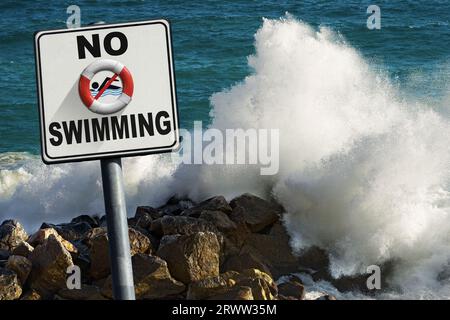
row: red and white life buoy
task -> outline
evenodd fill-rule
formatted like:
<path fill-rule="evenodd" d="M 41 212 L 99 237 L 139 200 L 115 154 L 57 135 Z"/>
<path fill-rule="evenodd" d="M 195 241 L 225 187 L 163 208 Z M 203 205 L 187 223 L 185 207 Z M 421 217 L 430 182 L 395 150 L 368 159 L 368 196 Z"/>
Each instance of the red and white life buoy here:
<path fill-rule="evenodd" d="M 121 63 L 117 61 L 109 59 L 103 59 L 101 60 L 96 60 L 85 68 L 82 73 L 79 80 L 79 94 L 82 101 L 90 111 L 100 114 L 111 114 L 120 111 L 128 105 L 132 98 L 134 87 L 132 76 L 128 69 Z M 92 97 L 90 90 L 90 82 L 95 74 L 101 71 L 105 71 L 107 70 L 113 72 L 115 76 L 119 76 L 122 81 L 122 94 L 113 102 L 107 103 L 103 103 Z"/>

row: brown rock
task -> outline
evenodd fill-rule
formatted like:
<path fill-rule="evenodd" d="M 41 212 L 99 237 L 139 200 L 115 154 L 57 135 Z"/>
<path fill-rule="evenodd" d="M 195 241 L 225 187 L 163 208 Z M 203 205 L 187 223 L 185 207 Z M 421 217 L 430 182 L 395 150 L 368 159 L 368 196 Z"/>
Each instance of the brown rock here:
<path fill-rule="evenodd" d="M 183 211 L 180 215 L 194 217 L 199 217 L 202 212 L 206 210 L 207 211 L 220 211 L 227 214 L 231 213 L 232 209 L 231 207 L 223 196 L 217 196 L 208 199 L 194 206 Z"/>
<path fill-rule="evenodd" d="M 185 210 L 192 207 L 193 205 L 192 201 L 188 199 L 180 199 L 175 196 L 169 199 L 166 204 L 156 209 L 158 210 L 158 211 L 162 216 L 167 215 L 178 215 L 184 211 Z"/>
<path fill-rule="evenodd" d="M 16 255 L 11 255 L 8 259 L 6 266 L 9 269 L 13 271 L 17 274 L 19 280 L 22 285 L 25 283 L 30 273 L 32 268 L 32 264 L 30 260 L 25 257 Z"/>
<path fill-rule="evenodd" d="M 254 299 L 251 288 L 246 286 L 233 286 L 235 287 L 228 288 L 223 291 L 223 292 L 213 296 L 209 297 L 208 296 L 208 300 L 254 300 Z"/>
<path fill-rule="evenodd" d="M 90 257 L 91 261 L 90 268 L 90 276 L 94 279 L 100 279 L 104 278 L 110 274 L 109 246 L 108 241 L 108 236 L 105 228 L 94 228 L 87 235 L 87 239 L 84 240 L 90 250 Z M 150 240 L 144 235 L 136 230 L 129 228 L 129 236 L 131 255 L 139 253 L 144 253 L 151 252 L 151 247 Z"/>
<path fill-rule="evenodd" d="M 43 244 L 45 241 L 47 239 L 52 235 L 56 237 L 59 242 L 66 248 L 66 250 L 72 253 L 77 253 L 78 251 L 76 247 L 70 242 L 66 240 L 61 236 L 58 233 L 55 229 L 51 228 L 47 228 L 43 229 L 40 229 L 29 238 L 28 243 L 35 247 L 40 244 Z"/>
<path fill-rule="evenodd" d="M 24 241 L 22 241 L 18 246 L 13 249 L 12 254 L 15 255 L 20 256 L 27 257 L 31 254 L 34 249 L 28 242 Z"/>
<path fill-rule="evenodd" d="M 250 288 L 251 292 L 251 298 L 249 294 L 244 295 L 249 299 L 262 300 L 271 300 L 275 299 L 277 292 L 276 285 L 273 281 L 270 276 L 256 269 L 248 269 L 241 273 L 233 271 L 229 271 L 218 276 L 207 278 L 190 284 L 187 295 L 187 299 L 219 299 L 226 296 L 240 292 L 240 289 L 244 287 Z"/>
<path fill-rule="evenodd" d="M 72 223 L 74 224 L 84 222 L 88 224 L 91 228 L 95 228 L 99 226 L 98 221 L 99 220 L 95 217 L 92 217 L 88 215 L 81 215 L 72 219 L 71 222 Z"/>
<path fill-rule="evenodd" d="M 5 220 L 0 226 L 0 250 L 2 249 L 10 252 L 22 242 L 27 240 L 28 236 L 26 232 L 18 221 L 14 220 Z"/>
<path fill-rule="evenodd" d="M 220 295 L 226 292 L 231 288 L 234 287 L 239 279 L 240 275 L 238 272 L 233 271 L 229 271 L 224 273 L 217 276 L 210 277 L 197 281 L 190 283 L 187 294 L 187 299 L 194 300 L 201 300 L 209 298 L 215 296 Z"/>
<path fill-rule="evenodd" d="M 148 237 L 147 237 L 143 234 L 135 229 L 131 228 L 129 228 L 129 237 L 131 254 L 132 256 L 138 253 L 151 253 L 152 249 L 151 247 L 151 243 Z"/>
<path fill-rule="evenodd" d="M 63 299 L 70 300 L 97 300 L 94 298 L 99 297 L 100 293 L 100 289 L 98 287 L 91 285 L 82 284 L 80 289 L 72 289 L 64 288 L 58 291 L 57 295 Z"/>
<path fill-rule="evenodd" d="M 257 269 L 248 269 L 241 272 L 242 279 L 237 283 L 240 285 L 247 286 L 252 289 L 252 294 L 255 300 L 274 300 L 278 293 L 277 287 L 275 283 L 271 277 L 267 274 Z"/>
<path fill-rule="evenodd" d="M 213 276 L 219 275 L 219 263 L 220 245 L 216 235 L 211 232 L 199 232 L 191 235 L 173 235 L 163 237 L 157 255 L 166 260 L 171 274 L 174 278 L 186 284 L 190 282 L 199 280 Z"/>
<path fill-rule="evenodd" d="M 19 298 L 22 293 L 22 289 L 20 285 L 16 274 L 12 271 L 4 268 L 0 268 L 0 300 L 15 300 Z"/>
<path fill-rule="evenodd" d="M 279 294 L 284 296 L 285 297 L 292 298 L 296 300 L 303 300 L 305 297 L 305 289 L 302 283 L 299 282 L 292 278 L 291 278 L 286 282 L 284 282 L 278 285 L 278 292 Z"/>
<path fill-rule="evenodd" d="M 161 230 L 162 235 L 175 235 L 173 234 L 190 235 L 199 232 L 204 232 L 208 231 L 217 233 L 217 228 L 211 223 L 207 221 L 189 217 L 179 216 L 165 216 L 161 218 L 154 221 L 160 226 L 156 227 Z M 153 222 L 151 230 L 156 230 L 153 226 Z"/>
<path fill-rule="evenodd" d="M 24 293 L 20 299 L 21 300 L 42 300 L 43 297 L 35 290 L 32 289 Z"/>
<path fill-rule="evenodd" d="M 233 214 L 242 216 L 249 229 L 253 232 L 259 232 L 275 223 L 279 218 L 283 211 L 283 210 L 279 205 L 272 203 L 250 194 L 244 194 L 232 200 L 230 204 L 233 209 Z"/>
<path fill-rule="evenodd" d="M 149 217 L 153 220 L 157 219 L 163 216 L 163 214 L 156 209 L 152 207 L 148 206 L 140 206 L 136 208 L 135 218 L 137 218 L 138 219 L 143 216 Z"/>
<path fill-rule="evenodd" d="M 56 224 L 43 223 L 39 229 L 46 229 L 51 228 L 55 230 L 61 237 L 69 241 L 74 242 L 79 240 L 83 238 L 85 233 L 92 229 L 91 225 L 85 221 L 81 221 L 79 222 L 75 222 L 59 224 L 55 225 Z"/>
<path fill-rule="evenodd" d="M 271 229 L 268 234 L 249 234 L 241 251 L 241 255 L 252 253 L 256 257 L 257 257 L 269 267 L 272 275 L 276 278 L 283 275 L 298 271 L 299 266 L 298 259 L 292 252 L 289 242 L 290 240 L 288 235 L 281 223 L 276 223 Z"/>
<path fill-rule="evenodd" d="M 255 268 L 260 270 L 270 275 L 271 273 L 269 267 L 258 257 L 252 252 L 249 252 L 244 254 L 239 254 L 230 256 L 224 263 L 220 269 L 224 272 L 229 271 L 233 271 L 242 272 L 243 270 Z"/>
<path fill-rule="evenodd" d="M 30 277 L 30 287 L 35 290 L 44 295 L 52 294 L 61 289 L 66 287 L 66 272 L 68 267 L 73 265 L 72 257 L 69 252 L 59 238 L 52 234 L 38 246 L 37 246 L 30 256 L 30 259 L 33 265 Z"/>
<path fill-rule="evenodd" d="M 153 215 L 159 217 L 159 214 L 156 209 L 149 207 L 138 207 L 135 215 L 133 218 L 129 219 L 129 226 L 134 227 L 138 227 L 143 229 L 147 229 L 150 227 L 152 220 L 155 220 L 152 217 L 152 214 L 148 212 L 149 211 L 142 208 L 151 208 L 152 211 L 153 209 L 155 213 Z"/>
<path fill-rule="evenodd" d="M 142 254 L 137 254 L 132 258 L 133 270 L 133 275 L 135 287 L 135 294 L 137 299 L 160 299 L 170 297 L 179 294 L 185 290 L 185 285 L 171 277 L 166 262 L 159 257 Z M 111 276 L 106 280 L 102 290 L 102 294 L 109 298 L 112 298 L 112 287 Z"/>

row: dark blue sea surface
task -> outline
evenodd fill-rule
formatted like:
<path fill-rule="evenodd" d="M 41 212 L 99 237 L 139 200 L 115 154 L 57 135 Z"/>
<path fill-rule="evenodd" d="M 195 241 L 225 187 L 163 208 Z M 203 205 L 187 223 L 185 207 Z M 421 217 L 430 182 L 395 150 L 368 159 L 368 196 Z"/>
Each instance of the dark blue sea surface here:
<path fill-rule="evenodd" d="M 102 21 L 112 23 L 152 19 L 164 17 L 171 21 L 181 123 L 184 128 L 191 128 L 193 120 L 208 120 L 210 108 L 209 97 L 214 93 L 228 88 L 252 72 L 247 65 L 247 57 L 254 52 L 254 35 L 262 23 L 262 18 L 281 18 L 288 12 L 296 18 L 316 27 L 326 26 L 341 34 L 351 46 L 355 47 L 374 67 L 383 71 L 406 93 L 427 101 L 441 101 L 447 92 L 450 75 L 450 31 L 449 27 L 450 11 L 450 1 L 348 1 L 108 1 L 48 1 L 2 0 L 0 4 L 0 152 L 29 152 L 35 154 L 39 153 L 39 135 L 33 47 L 33 32 L 40 30 L 64 28 L 67 17 L 66 8 L 73 3 L 81 7 L 81 21 L 83 26 L 93 22 Z M 366 8 L 374 3 L 381 8 L 381 30 L 368 30 Z"/>

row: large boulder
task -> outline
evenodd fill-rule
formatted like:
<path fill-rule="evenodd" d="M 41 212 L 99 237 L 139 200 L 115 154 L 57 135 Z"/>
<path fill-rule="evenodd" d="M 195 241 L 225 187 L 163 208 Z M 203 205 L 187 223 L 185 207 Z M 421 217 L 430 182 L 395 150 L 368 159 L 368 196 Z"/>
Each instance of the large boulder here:
<path fill-rule="evenodd" d="M 246 238 L 245 243 L 240 252 L 241 255 L 252 254 L 269 267 L 272 275 L 276 278 L 283 275 L 298 271 L 299 265 L 298 259 L 292 252 L 290 244 L 290 239 L 284 227 L 281 223 L 276 223 L 270 230 L 268 234 L 264 234 L 252 233 Z"/>
<path fill-rule="evenodd" d="M 253 296 L 252 290 L 250 287 L 244 286 L 233 286 L 235 287 L 227 288 L 221 292 L 215 295 L 208 297 L 208 300 L 255 300 Z"/>
<path fill-rule="evenodd" d="M 207 221 L 194 218 L 190 217 L 180 216 L 165 216 L 153 221 L 150 230 L 156 234 L 161 236 L 166 235 L 172 235 L 177 234 L 188 235 L 193 234 L 199 232 L 204 232 L 208 231 L 217 233 L 217 228 L 211 223 Z"/>
<path fill-rule="evenodd" d="M 226 292 L 231 288 L 235 286 L 240 276 L 239 272 L 230 271 L 216 276 L 206 278 L 198 281 L 192 282 L 189 286 L 187 293 L 187 299 L 192 300 L 200 300 L 209 298 L 215 296 L 220 295 Z"/>
<path fill-rule="evenodd" d="M 170 274 L 166 262 L 160 258 L 155 256 L 142 254 L 135 254 L 132 258 L 134 284 L 135 288 L 135 294 L 137 299 L 159 299 L 173 297 L 181 293 L 185 290 L 185 285 L 182 283 L 174 279 Z M 111 277 L 109 277 L 102 288 L 102 294 L 108 298 L 112 298 L 112 286 Z"/>
<path fill-rule="evenodd" d="M 158 208 L 157 209 L 161 216 L 166 215 L 178 215 L 184 211 L 185 210 L 190 208 L 194 205 L 192 201 L 188 199 L 181 199 L 175 196 L 173 196 L 168 200 L 166 204 Z"/>
<path fill-rule="evenodd" d="M 64 288 L 58 291 L 57 295 L 61 298 L 67 300 L 101 300 L 102 298 L 100 292 L 100 288 L 97 287 L 93 285 L 90 285 L 82 284 L 80 289 L 72 289 Z"/>
<path fill-rule="evenodd" d="M 232 209 L 231 207 L 223 196 L 217 196 L 208 199 L 200 203 L 185 210 L 180 214 L 184 216 L 199 217 L 202 212 L 206 210 L 207 211 L 220 211 L 226 214 L 231 213 Z"/>
<path fill-rule="evenodd" d="M 164 236 L 161 241 L 157 254 L 167 262 L 170 273 L 176 279 L 186 284 L 195 281 L 210 277 L 219 275 L 219 265 L 220 245 L 215 233 L 209 232 L 199 232 L 189 235 L 176 235 Z"/>
<path fill-rule="evenodd" d="M 77 241 L 83 238 L 85 233 L 92 229 L 91 224 L 85 221 L 76 222 L 66 223 L 55 225 L 56 224 L 43 223 L 39 229 L 49 229 L 49 228 L 53 229 L 62 237 L 67 240 L 72 242 Z"/>
<path fill-rule="evenodd" d="M 275 203 L 267 201 L 250 194 L 244 194 L 230 201 L 230 204 L 233 209 L 233 215 L 242 217 L 249 229 L 253 232 L 259 232 L 272 225 L 277 221 L 283 212 L 283 208 L 279 205 Z"/>
<path fill-rule="evenodd" d="M 19 245 L 12 250 L 12 255 L 27 257 L 31 254 L 34 249 L 28 242 L 24 241 L 22 241 Z"/>
<path fill-rule="evenodd" d="M 305 289 L 301 281 L 297 277 L 291 276 L 285 281 L 280 284 L 278 284 L 278 292 L 279 296 L 283 297 L 283 299 L 290 300 L 301 300 L 305 299 Z"/>
<path fill-rule="evenodd" d="M 70 242 L 63 238 L 55 229 L 51 228 L 43 228 L 45 229 L 40 229 L 35 233 L 28 238 L 28 243 L 32 245 L 32 246 L 36 246 L 44 243 L 50 236 L 54 236 L 65 248 L 69 252 L 74 254 L 78 252 L 77 248 Z"/>
<path fill-rule="evenodd" d="M 22 285 L 25 284 L 26 281 L 30 273 L 32 268 L 32 264 L 30 260 L 28 258 L 21 256 L 15 255 L 11 255 L 8 259 L 6 266 L 6 268 L 7 268 L 13 271 L 17 274 L 19 280 Z"/>
<path fill-rule="evenodd" d="M 232 255 L 226 259 L 224 263 L 221 267 L 222 272 L 230 271 L 234 271 L 241 272 L 247 269 L 258 269 L 270 275 L 271 275 L 270 268 L 264 263 L 263 259 L 251 252 L 247 252 L 247 253 Z"/>
<path fill-rule="evenodd" d="M 92 217 L 88 215 L 81 215 L 72 219 L 71 222 L 73 224 L 79 223 L 83 222 L 89 224 L 91 228 L 94 228 L 99 227 L 99 222 L 97 218 L 96 217 Z"/>
<path fill-rule="evenodd" d="M 90 251 L 90 258 L 91 262 L 90 267 L 90 276 L 94 279 L 100 279 L 104 278 L 110 274 L 110 269 L 109 248 L 108 237 L 106 228 L 95 228 L 89 232 L 84 242 L 88 247 Z M 152 251 L 150 240 L 144 235 L 135 229 L 129 228 L 129 236 L 131 255 L 139 253 L 148 253 Z"/>
<path fill-rule="evenodd" d="M 47 296 L 56 292 L 61 289 L 66 287 L 67 268 L 73 265 L 73 263 L 71 255 L 59 238 L 52 234 L 38 246 L 37 246 L 30 256 L 30 259 L 32 263 L 32 269 L 30 277 L 30 287 L 45 296 Z"/>
<path fill-rule="evenodd" d="M 194 282 L 189 285 L 187 295 L 187 299 L 193 299 L 197 300 L 206 299 L 220 299 L 234 295 L 234 299 L 276 300 L 277 292 L 276 285 L 270 276 L 256 269 L 248 269 L 240 273 L 233 271 L 229 271 L 219 275 Z M 251 296 L 246 288 L 250 288 Z"/>
<path fill-rule="evenodd" d="M 0 268 L 0 300 L 14 300 L 19 298 L 22 293 L 22 289 L 19 283 L 18 277 L 17 277 L 16 273 L 8 269 Z"/>
<path fill-rule="evenodd" d="M 28 237 L 27 233 L 19 222 L 15 220 L 5 220 L 0 226 L 0 250 L 5 250 L 10 252 L 16 247 L 23 241 L 27 241 Z"/>

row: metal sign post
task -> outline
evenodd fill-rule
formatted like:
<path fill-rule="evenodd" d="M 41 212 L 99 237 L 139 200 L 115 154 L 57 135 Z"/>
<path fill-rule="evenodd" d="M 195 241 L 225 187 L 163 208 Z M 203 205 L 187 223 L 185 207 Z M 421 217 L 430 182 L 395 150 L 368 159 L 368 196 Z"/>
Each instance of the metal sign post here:
<path fill-rule="evenodd" d="M 106 211 L 107 227 L 109 241 L 111 268 L 112 272 L 113 290 L 114 299 L 121 300 L 135 300 L 135 296 L 129 239 L 125 196 L 124 191 L 121 158 L 108 158 L 106 159 L 101 159 L 101 166 L 103 187 L 105 207 Z"/>

